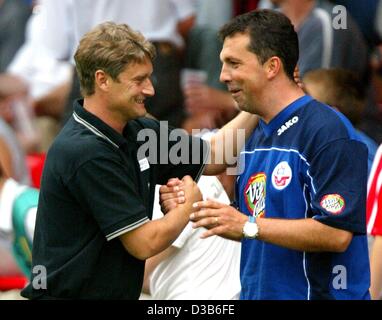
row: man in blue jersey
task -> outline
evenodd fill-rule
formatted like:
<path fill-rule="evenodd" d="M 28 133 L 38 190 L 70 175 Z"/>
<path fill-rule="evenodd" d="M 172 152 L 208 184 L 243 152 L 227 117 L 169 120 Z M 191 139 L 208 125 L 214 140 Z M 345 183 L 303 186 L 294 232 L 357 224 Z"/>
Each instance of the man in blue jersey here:
<path fill-rule="evenodd" d="M 218 235 L 242 242 L 241 271 L 242 299 L 369 299 L 369 268 L 367 244 L 365 234 L 365 210 L 367 167 L 367 147 L 357 140 L 357 135 L 348 120 L 339 113 L 306 95 L 293 81 L 293 71 L 297 63 L 299 50 L 297 35 L 290 21 L 281 13 L 265 10 L 251 12 L 235 18 L 221 29 L 221 36 L 224 42 L 221 57 L 223 64 L 221 77 L 241 109 L 260 116 L 260 124 L 252 133 L 241 153 L 240 162 L 244 170 L 236 181 L 236 208 L 210 200 L 194 203 L 200 210 L 191 215 L 195 227 L 207 227 L 203 237 Z"/>

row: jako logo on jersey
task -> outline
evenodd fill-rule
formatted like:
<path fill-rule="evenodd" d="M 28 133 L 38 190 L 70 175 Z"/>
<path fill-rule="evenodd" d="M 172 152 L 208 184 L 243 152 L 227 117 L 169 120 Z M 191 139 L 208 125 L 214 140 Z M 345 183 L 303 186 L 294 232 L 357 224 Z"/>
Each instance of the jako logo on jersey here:
<path fill-rule="evenodd" d="M 273 171 L 272 176 L 272 183 L 275 189 L 280 190 L 286 188 L 289 184 L 292 178 L 292 171 L 288 163 L 289 162 L 283 161 L 278 164 Z"/>
<path fill-rule="evenodd" d="M 249 178 L 248 182 L 244 190 L 244 195 L 246 204 L 249 211 L 253 213 L 251 214 L 256 217 L 263 217 L 265 214 L 265 208 L 266 186 L 266 175 L 263 173 L 257 173 Z"/>
<path fill-rule="evenodd" d="M 322 208 L 331 213 L 336 215 L 341 213 L 344 210 L 345 206 L 345 201 L 341 195 L 337 194 L 330 194 L 322 197 L 320 204 Z"/>
<path fill-rule="evenodd" d="M 278 136 L 282 135 L 288 129 L 299 121 L 299 118 L 296 116 L 289 120 L 279 128 L 277 132 Z"/>

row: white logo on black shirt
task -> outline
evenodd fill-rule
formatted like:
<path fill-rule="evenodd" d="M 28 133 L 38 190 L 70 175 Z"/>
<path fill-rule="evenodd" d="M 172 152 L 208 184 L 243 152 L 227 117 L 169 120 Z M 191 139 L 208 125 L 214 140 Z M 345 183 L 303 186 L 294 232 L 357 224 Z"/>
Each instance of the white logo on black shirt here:
<path fill-rule="evenodd" d="M 142 158 L 144 159 L 139 160 L 140 168 L 141 172 L 142 172 L 150 168 L 150 166 L 147 158 Z"/>

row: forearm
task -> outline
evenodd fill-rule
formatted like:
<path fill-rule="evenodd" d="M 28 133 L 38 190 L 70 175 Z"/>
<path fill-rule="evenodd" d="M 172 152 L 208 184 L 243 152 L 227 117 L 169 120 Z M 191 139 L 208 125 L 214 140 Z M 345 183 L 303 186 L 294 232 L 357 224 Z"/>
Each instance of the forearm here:
<path fill-rule="evenodd" d="M 352 239 L 352 234 L 347 231 L 338 229 L 328 226 L 313 219 L 297 219 L 299 220 L 281 219 L 260 218 L 256 220 L 259 227 L 259 240 L 260 240 L 294 250 L 312 252 L 328 251 L 329 252 L 344 252 Z"/>
<path fill-rule="evenodd" d="M 2 170 L 3 176 L 8 178 L 13 177 L 13 165 L 11 152 L 9 147 L 5 141 L 1 138 L 0 139 L 0 151 L 1 149 L 0 156 L 0 166 Z"/>
<path fill-rule="evenodd" d="M 195 25 L 196 17 L 195 15 L 192 15 L 178 22 L 177 27 L 177 29 L 179 33 L 183 38 L 185 40 L 187 40 L 188 35 L 193 26 Z"/>
<path fill-rule="evenodd" d="M 382 236 L 377 236 L 374 241 L 372 248 L 370 259 L 371 280 L 370 293 L 373 300 L 381 299 L 382 285 Z"/>
<path fill-rule="evenodd" d="M 189 216 L 192 210 L 192 203 L 185 203 L 170 211 L 161 219 L 150 221 L 140 227 L 121 236 L 121 240 L 129 253 L 139 259 L 144 260 L 157 254 L 164 250 L 171 245 L 173 241 L 177 238 L 189 221 Z"/>
<path fill-rule="evenodd" d="M 284 219 L 258 218 L 256 222 L 258 226 L 258 231 L 256 239 L 250 241 L 262 241 L 294 250 L 316 252 L 320 251 L 335 252 L 344 252 L 352 240 L 352 232 L 346 231 L 328 226 L 311 218 L 305 219 Z M 209 230 L 202 235 L 203 239 L 217 234 L 218 235 L 233 240 L 241 240 L 243 237 L 243 228 L 249 217 L 231 206 L 226 205 L 213 200 L 205 200 L 195 204 L 197 210 L 191 214 L 190 218 L 194 223 L 193 228 L 204 227 Z"/>
<path fill-rule="evenodd" d="M 258 116 L 246 112 L 242 112 L 229 122 L 212 137 L 210 145 L 211 145 L 211 155 L 208 164 L 205 168 L 204 174 L 209 175 L 215 175 L 224 171 L 229 165 L 233 165 L 237 160 L 238 154 L 243 147 L 247 138 L 249 137 L 258 123 Z"/>
<path fill-rule="evenodd" d="M 59 119 L 62 115 L 65 110 L 66 99 L 67 99 L 70 92 L 71 86 L 71 82 L 65 82 L 54 89 L 44 96 L 36 100 L 34 104 L 34 110 L 37 115 L 44 115 L 53 117 Z"/>
<path fill-rule="evenodd" d="M 3 97 L 8 97 L 18 95 L 26 95 L 28 92 L 28 87 L 26 83 L 20 77 L 10 74 L 6 73 L 4 74 L 0 74 L 0 98 Z"/>

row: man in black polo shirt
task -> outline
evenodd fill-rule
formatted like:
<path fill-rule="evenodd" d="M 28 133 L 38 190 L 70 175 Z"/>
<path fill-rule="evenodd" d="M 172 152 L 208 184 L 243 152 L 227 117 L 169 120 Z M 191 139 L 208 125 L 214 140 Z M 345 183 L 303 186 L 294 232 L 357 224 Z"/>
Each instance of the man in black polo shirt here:
<path fill-rule="evenodd" d="M 73 115 L 57 137 L 48 154 L 43 174 L 34 239 L 32 277 L 30 284 L 23 290 L 22 295 L 32 299 L 138 299 L 141 291 L 145 260 L 170 246 L 188 222 L 193 203 L 201 198 L 200 192 L 192 178 L 198 179 L 207 155 L 207 146 L 198 139 L 186 136 L 189 147 L 189 164 L 172 165 L 167 152 L 158 140 L 155 146 L 158 155 L 166 155 L 169 164 L 161 164 L 141 155 L 139 151 L 145 142 L 139 142 L 138 132 L 146 128 L 159 135 L 163 131 L 158 122 L 144 117 L 146 113 L 144 102 L 145 98 L 153 95 L 154 91 L 150 78 L 154 53 L 153 46 L 138 33 L 123 25 L 104 23 L 83 36 L 75 56 L 76 64 L 84 100 L 75 102 Z M 186 199 L 179 207 L 170 211 L 160 220 L 151 221 L 155 184 L 165 184 L 170 177 L 183 178 L 183 192 Z M 198 145 L 198 152 L 194 152 L 193 143 Z M 169 148 L 177 142 L 169 142 Z"/>

